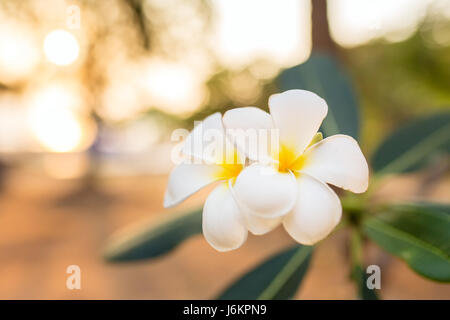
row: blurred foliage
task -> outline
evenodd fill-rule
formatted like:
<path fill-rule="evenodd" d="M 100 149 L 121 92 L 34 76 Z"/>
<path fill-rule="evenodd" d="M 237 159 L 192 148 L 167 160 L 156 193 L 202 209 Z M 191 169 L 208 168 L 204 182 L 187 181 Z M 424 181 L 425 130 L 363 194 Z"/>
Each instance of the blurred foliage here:
<path fill-rule="evenodd" d="M 415 271 L 423 276 L 437 281 L 450 282 L 450 206 L 443 206 L 437 207 L 433 204 L 412 204 L 387 206 L 381 213 L 369 219 L 365 223 L 365 231 L 371 240 L 372 240 L 384 249 L 403 260 Z"/>
<path fill-rule="evenodd" d="M 138 230 L 131 230 L 118 235 L 111 240 L 104 253 L 105 259 L 112 262 L 116 262 L 131 261 L 155 258 L 167 253 L 191 236 L 200 233 L 202 228 L 202 210 L 197 210 L 190 212 L 185 212 L 169 215 L 158 221 L 153 221 L 147 225 L 140 226 Z"/>
<path fill-rule="evenodd" d="M 450 110 L 450 46 L 441 46 L 433 43 L 430 26 L 426 22 L 413 36 L 405 41 L 394 43 L 389 43 L 381 41 L 344 51 L 344 61 L 353 78 L 361 99 L 365 124 L 363 131 L 364 150 L 370 151 L 390 132 L 399 124 L 406 122 L 421 115 L 444 109 Z"/>
<path fill-rule="evenodd" d="M 383 142 L 375 152 L 372 160 L 373 168 L 376 174 L 399 173 L 409 172 L 423 168 L 427 164 L 436 157 L 450 152 L 450 112 L 441 112 L 412 122 L 396 130 Z"/>
<path fill-rule="evenodd" d="M 357 228 L 353 228 L 351 231 L 351 235 L 349 243 L 350 254 L 351 264 L 352 265 L 350 277 L 351 277 L 355 284 L 357 297 L 364 300 L 378 300 L 378 295 L 376 291 L 367 287 L 367 283 L 368 275 L 364 267 L 363 246 L 363 237 L 361 231 Z M 348 213 L 348 210 L 345 211 Z"/>
<path fill-rule="evenodd" d="M 217 297 L 224 300 L 233 299 L 254 299 L 269 300 L 292 299 L 297 291 L 298 287 L 307 271 L 313 250 L 311 246 L 295 246 L 295 247 L 287 249 L 271 257 L 244 275 Z"/>

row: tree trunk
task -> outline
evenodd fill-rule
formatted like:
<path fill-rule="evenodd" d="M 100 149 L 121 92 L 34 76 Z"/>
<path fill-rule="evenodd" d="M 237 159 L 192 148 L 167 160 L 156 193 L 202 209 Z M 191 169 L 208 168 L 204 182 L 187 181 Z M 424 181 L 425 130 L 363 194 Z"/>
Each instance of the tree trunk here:
<path fill-rule="evenodd" d="M 312 50 L 316 52 L 324 52 L 333 55 L 337 55 L 337 49 L 336 45 L 332 39 L 330 35 L 328 22 L 327 9 L 327 0 L 311 0 L 312 10 Z"/>

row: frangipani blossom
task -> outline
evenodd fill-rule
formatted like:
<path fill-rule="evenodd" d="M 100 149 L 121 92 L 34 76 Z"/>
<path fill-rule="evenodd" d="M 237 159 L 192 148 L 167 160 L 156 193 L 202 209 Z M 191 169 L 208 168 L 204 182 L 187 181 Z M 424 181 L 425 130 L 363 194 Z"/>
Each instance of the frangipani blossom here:
<path fill-rule="evenodd" d="M 238 248 L 246 241 L 248 232 L 243 217 L 232 192 L 232 185 L 243 168 L 245 160 L 226 137 L 220 113 L 216 113 L 204 119 L 186 138 L 182 153 L 187 157 L 185 161 L 174 168 L 170 175 L 163 206 L 168 207 L 174 206 L 202 188 L 216 181 L 222 181 L 209 195 L 204 203 L 202 224 L 204 236 L 213 248 L 219 251 L 226 251 Z"/>
<path fill-rule="evenodd" d="M 358 193 L 364 192 L 368 185 L 368 165 L 356 141 L 347 135 L 335 135 L 322 140 L 321 134 L 317 132 L 328 111 L 327 103 L 314 93 L 302 90 L 292 90 L 269 97 L 270 114 L 255 107 L 246 107 L 229 110 L 222 118 L 219 113 L 215 113 L 196 126 L 186 139 L 183 152 L 187 159 L 171 172 L 164 202 L 165 207 L 176 205 L 200 189 L 216 181 L 223 181 L 208 196 L 203 209 L 203 233 L 207 241 L 218 251 L 226 251 L 238 248 L 246 241 L 248 232 L 263 234 L 282 224 L 288 233 L 299 243 L 311 245 L 325 238 L 340 221 L 342 210 L 339 198 L 327 183 Z"/>
<path fill-rule="evenodd" d="M 241 135 L 233 139 L 238 148 L 244 152 L 253 163 L 241 171 L 233 186 L 233 193 L 245 220 L 248 229 L 255 234 L 262 234 L 271 230 L 281 223 L 289 234 L 298 242 L 302 244 L 311 245 L 325 238 L 336 226 L 340 221 L 342 210 L 339 198 L 327 183 L 357 193 L 365 192 L 368 186 L 368 165 L 357 143 L 352 137 L 344 135 L 333 135 L 316 143 L 317 132 L 328 111 L 327 103 L 314 93 L 302 90 L 290 90 L 279 94 L 272 95 L 269 99 L 270 114 L 254 107 L 232 109 L 224 114 L 223 121 L 227 129 L 277 130 L 279 134 L 279 143 L 271 150 L 251 147 Z"/>

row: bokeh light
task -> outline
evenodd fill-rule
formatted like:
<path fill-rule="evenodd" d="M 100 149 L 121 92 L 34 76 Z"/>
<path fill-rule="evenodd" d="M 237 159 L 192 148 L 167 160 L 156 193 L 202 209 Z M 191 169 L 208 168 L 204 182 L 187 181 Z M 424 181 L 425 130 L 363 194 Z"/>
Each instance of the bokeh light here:
<path fill-rule="evenodd" d="M 214 46 L 221 61 L 227 65 L 234 68 L 248 64 L 256 59 L 265 59 L 282 66 L 294 65 L 305 61 L 309 54 L 311 46 L 310 23 L 310 1 L 287 0 L 283 1 L 269 0 L 251 0 L 247 1 L 231 0 L 216 0 L 214 3 L 218 17 Z"/>
<path fill-rule="evenodd" d="M 25 25 L 3 20 L 0 25 L 0 78 L 2 83 L 13 83 L 22 80 L 31 74 L 37 65 L 40 57 L 38 47 L 31 30 Z"/>
<path fill-rule="evenodd" d="M 352 47 L 366 43 L 374 39 L 380 38 L 384 38 L 392 42 L 396 42 L 404 40 L 412 35 L 416 31 L 418 26 L 426 16 L 427 12 L 431 5 L 435 5 L 440 1 L 432 0 L 398 0 L 394 1 L 386 0 L 373 1 L 369 0 L 334 0 L 328 2 L 328 13 L 330 25 L 330 30 L 333 37 L 338 43 L 346 47 Z M 447 10 L 441 10 L 444 14 L 450 7 L 447 0 Z"/>
<path fill-rule="evenodd" d="M 73 34 L 67 31 L 63 30 L 54 30 L 48 34 L 45 38 L 44 43 L 44 51 L 46 56 L 49 61 L 57 65 L 63 66 L 72 64 L 78 57 L 79 55 L 79 45 L 77 40 Z"/>
<path fill-rule="evenodd" d="M 200 107 L 204 99 L 205 95 L 204 88 L 202 84 L 202 79 L 197 76 L 195 71 L 180 63 L 172 63 L 160 60 L 156 60 L 148 63 L 143 79 L 143 85 L 149 100 L 149 105 L 158 107 L 169 113 L 185 113 L 193 111 Z"/>
<path fill-rule="evenodd" d="M 82 129 L 81 125 L 73 113 L 67 109 L 52 105 L 38 105 L 30 111 L 29 117 L 31 128 L 37 139 L 46 147 L 52 151 L 59 152 L 65 152 L 74 150 L 80 142 L 82 137 Z"/>
<path fill-rule="evenodd" d="M 33 135 L 41 145 L 50 151 L 57 152 L 66 152 L 83 150 L 91 144 L 94 136 L 94 127 L 91 121 L 76 112 L 77 101 L 78 95 L 70 90 L 67 86 L 50 86 L 38 89 L 29 98 L 28 120 L 31 131 Z"/>

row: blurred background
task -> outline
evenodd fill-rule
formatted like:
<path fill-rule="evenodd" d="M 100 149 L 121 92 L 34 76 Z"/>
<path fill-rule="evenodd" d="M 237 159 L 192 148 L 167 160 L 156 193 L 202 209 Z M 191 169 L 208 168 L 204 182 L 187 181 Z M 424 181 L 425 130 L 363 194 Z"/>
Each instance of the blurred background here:
<path fill-rule="evenodd" d="M 107 264 L 102 258 L 102 251 L 110 235 L 125 226 L 151 221 L 169 213 L 161 208 L 167 177 L 171 167 L 171 132 L 177 128 L 192 128 L 195 122 L 214 112 L 250 105 L 266 108 L 268 96 L 277 92 L 275 79 L 282 70 L 306 62 L 314 49 L 335 56 L 351 78 L 360 101 L 362 128 L 361 147 L 367 155 L 394 129 L 421 115 L 450 108 L 450 0 L 332 0 L 283 0 L 164 0 L 40 0 L 0 0 L 0 299 L 104 299 L 206 299 L 212 297 L 245 270 L 293 241 L 280 228 L 263 237 L 250 236 L 248 242 L 239 250 L 223 254 L 215 252 L 200 235 L 190 239 L 168 255 L 150 262 Z M 343 244 L 347 234 L 341 230 L 318 248 L 307 276 L 297 297 L 315 299 L 354 298 L 354 291 L 346 262 L 347 250 Z M 382 266 L 383 298 L 441 298 L 450 299 L 450 287 L 425 280 L 412 272 L 404 263 L 370 246 L 368 260 Z M 424 199 L 449 202 L 450 176 L 446 170 L 437 183 L 426 183 L 432 173 L 426 172 L 391 179 L 383 184 L 377 197 L 384 199 Z M 72 264 L 79 265 L 82 273 L 82 290 L 66 289 L 66 267 Z M 199 207 L 209 189 L 185 202 L 177 210 Z"/>

